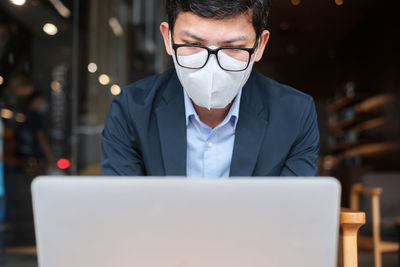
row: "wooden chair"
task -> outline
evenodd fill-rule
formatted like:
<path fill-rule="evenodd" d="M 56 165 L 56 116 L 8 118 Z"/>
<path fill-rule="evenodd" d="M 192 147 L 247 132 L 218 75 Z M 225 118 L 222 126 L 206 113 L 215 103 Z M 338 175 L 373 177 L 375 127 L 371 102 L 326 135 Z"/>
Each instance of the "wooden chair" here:
<path fill-rule="evenodd" d="M 342 232 L 343 254 L 343 267 L 358 267 L 358 262 L 357 235 L 358 231 L 361 226 L 365 224 L 365 213 L 363 212 L 342 208 L 340 212 L 340 224 Z"/>
<path fill-rule="evenodd" d="M 377 187 L 371 188 L 366 188 L 358 183 L 352 186 L 351 192 L 351 196 L 350 203 L 351 209 L 355 210 L 359 210 L 359 198 L 361 194 L 365 195 L 369 195 L 371 198 L 371 204 L 372 226 L 372 238 L 368 237 L 360 236 L 358 240 L 358 245 L 360 249 L 368 251 L 373 251 L 374 257 L 374 267 L 382 267 L 382 253 L 391 252 L 395 252 L 399 250 L 399 242 L 382 241 L 380 231 L 380 196 L 382 193 L 382 188 Z"/>

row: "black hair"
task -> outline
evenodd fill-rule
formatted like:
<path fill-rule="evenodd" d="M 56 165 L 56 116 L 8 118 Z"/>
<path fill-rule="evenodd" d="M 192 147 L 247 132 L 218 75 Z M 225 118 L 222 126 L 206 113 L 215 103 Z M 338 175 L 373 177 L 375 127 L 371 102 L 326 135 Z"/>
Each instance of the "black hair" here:
<path fill-rule="evenodd" d="M 261 35 L 262 31 L 266 28 L 267 21 L 270 5 L 270 0 L 166 0 L 166 9 L 169 26 L 172 33 L 177 16 L 181 12 L 191 12 L 201 17 L 207 18 L 218 19 L 222 20 L 223 19 L 233 18 L 241 14 L 248 12 L 252 15 L 252 23 L 255 30 L 257 38 Z"/>

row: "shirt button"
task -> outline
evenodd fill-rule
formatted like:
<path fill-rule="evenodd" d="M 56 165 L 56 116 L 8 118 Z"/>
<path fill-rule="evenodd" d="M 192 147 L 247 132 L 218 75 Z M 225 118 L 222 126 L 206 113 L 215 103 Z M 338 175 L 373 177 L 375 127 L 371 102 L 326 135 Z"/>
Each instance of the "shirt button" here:
<path fill-rule="evenodd" d="M 211 142 L 209 142 L 207 143 L 208 147 L 212 147 L 213 145 L 213 143 Z"/>

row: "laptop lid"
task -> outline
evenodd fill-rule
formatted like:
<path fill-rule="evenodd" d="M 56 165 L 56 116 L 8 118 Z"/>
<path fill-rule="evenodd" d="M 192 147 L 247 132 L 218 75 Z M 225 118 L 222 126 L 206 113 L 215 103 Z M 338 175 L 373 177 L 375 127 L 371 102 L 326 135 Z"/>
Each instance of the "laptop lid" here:
<path fill-rule="evenodd" d="M 339 216 L 340 186 L 335 178 L 258 178 L 222 179 L 143 178 L 69 177 L 40 177 L 35 179 L 32 186 L 34 215 L 39 267 L 107 267 L 111 266 L 126 267 L 136 266 L 145 267 L 244 267 L 269 267 L 273 266 L 286 267 L 331 267 L 336 266 Z"/>

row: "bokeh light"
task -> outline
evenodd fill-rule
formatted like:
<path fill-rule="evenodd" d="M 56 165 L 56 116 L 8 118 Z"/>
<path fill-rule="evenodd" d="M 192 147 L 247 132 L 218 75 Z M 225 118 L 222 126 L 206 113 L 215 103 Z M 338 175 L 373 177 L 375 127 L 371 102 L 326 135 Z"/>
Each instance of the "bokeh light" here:
<path fill-rule="evenodd" d="M 56 26 L 55 25 L 50 23 L 46 23 L 43 27 L 43 31 L 47 34 L 49 35 L 53 35 L 57 34 L 58 30 Z"/>
<path fill-rule="evenodd" d="M 115 95 L 119 95 L 121 93 L 121 89 L 120 86 L 117 85 L 117 84 L 113 84 L 115 85 L 112 85 L 110 90 L 111 92 L 111 94 Z"/>
<path fill-rule="evenodd" d="M 101 74 L 98 79 L 100 84 L 105 85 L 109 84 L 110 82 L 110 78 L 109 76 L 105 74 Z"/>

